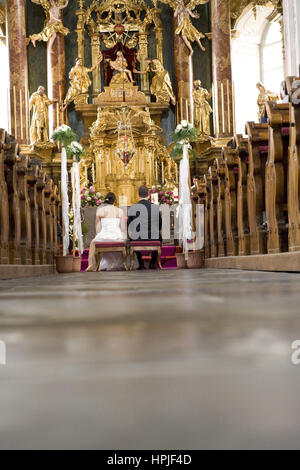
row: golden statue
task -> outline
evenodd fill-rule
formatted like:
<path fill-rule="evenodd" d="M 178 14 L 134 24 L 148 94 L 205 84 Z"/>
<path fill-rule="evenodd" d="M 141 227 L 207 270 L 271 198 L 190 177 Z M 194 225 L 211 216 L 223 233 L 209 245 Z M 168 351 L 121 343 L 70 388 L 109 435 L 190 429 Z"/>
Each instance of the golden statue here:
<path fill-rule="evenodd" d="M 88 94 L 89 88 L 92 82 L 89 76 L 89 73 L 93 72 L 99 65 L 102 60 L 102 54 L 100 53 L 97 63 L 93 67 L 89 68 L 83 66 L 83 62 L 81 58 L 77 58 L 75 66 L 71 70 L 69 74 L 70 86 L 64 101 L 62 111 L 64 112 L 71 102 L 77 99 L 80 95 L 84 95 Z"/>
<path fill-rule="evenodd" d="M 43 86 L 39 86 L 38 90 L 31 95 L 29 103 L 30 111 L 33 107 L 33 112 L 30 130 L 30 138 L 31 144 L 35 144 L 37 142 L 49 142 L 48 129 L 49 124 L 48 113 L 48 107 L 56 101 L 49 100 L 45 93 L 45 89 Z"/>
<path fill-rule="evenodd" d="M 164 69 L 162 64 L 159 59 L 153 59 L 147 61 L 150 67 L 150 69 L 154 74 L 151 84 L 150 92 L 156 97 L 156 102 L 161 103 L 167 104 L 171 101 L 174 106 L 176 104 L 176 100 L 174 92 L 173 92 L 171 80 L 168 71 Z"/>
<path fill-rule="evenodd" d="M 174 17 L 177 18 L 178 17 L 179 24 L 175 31 L 175 35 L 181 35 L 183 40 L 190 52 L 191 56 L 193 53 L 192 43 L 196 41 L 203 52 L 205 49 L 200 40 L 206 36 L 197 30 L 193 25 L 190 18 L 197 18 L 201 17 L 196 13 L 193 13 L 193 11 L 197 5 L 209 3 L 209 0 L 190 0 L 186 6 L 184 0 L 162 0 L 163 3 L 168 3 L 174 10 Z"/>
<path fill-rule="evenodd" d="M 114 70 L 114 73 L 112 78 L 110 82 L 110 84 L 114 84 L 115 83 L 120 84 L 124 82 L 128 82 L 128 77 L 131 83 L 133 83 L 133 81 L 132 73 L 128 68 L 128 64 L 125 57 L 124 56 L 122 51 L 118 51 L 115 60 L 107 59 L 107 61 L 112 69 Z"/>
<path fill-rule="evenodd" d="M 259 122 L 263 122 L 265 120 L 264 115 L 264 107 L 266 102 L 271 101 L 276 101 L 276 103 L 279 99 L 279 97 L 277 94 L 270 91 L 266 89 L 264 85 L 261 83 L 257 83 L 256 87 L 259 91 L 260 92 L 257 100 L 257 104 L 259 109 L 258 116 Z"/>
<path fill-rule="evenodd" d="M 46 13 L 46 18 L 43 30 L 40 33 L 29 36 L 27 43 L 32 42 L 33 46 L 36 47 L 36 42 L 41 41 L 48 42 L 50 39 L 49 47 L 51 48 L 53 44 L 56 37 L 57 33 L 61 33 L 64 37 L 69 33 L 69 29 L 63 26 L 61 15 L 61 10 L 67 7 L 69 0 L 31 0 L 35 3 L 41 5 L 44 9 Z"/>
<path fill-rule="evenodd" d="M 212 94 L 208 92 L 205 88 L 201 87 L 201 81 L 197 79 L 194 83 L 193 95 L 194 107 L 194 124 L 199 134 L 203 134 L 210 135 L 210 115 L 213 111 L 208 101 L 212 96 Z"/>

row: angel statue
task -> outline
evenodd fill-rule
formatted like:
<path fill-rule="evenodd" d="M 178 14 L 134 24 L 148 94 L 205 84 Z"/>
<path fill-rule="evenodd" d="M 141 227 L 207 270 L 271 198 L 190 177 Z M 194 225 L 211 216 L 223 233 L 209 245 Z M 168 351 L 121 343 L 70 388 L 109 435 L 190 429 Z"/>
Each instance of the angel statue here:
<path fill-rule="evenodd" d="M 75 65 L 71 70 L 69 74 L 70 86 L 68 90 L 63 104 L 62 111 L 64 112 L 74 99 L 76 105 L 76 100 L 80 95 L 84 95 L 88 93 L 91 84 L 91 80 L 89 76 L 89 73 L 93 72 L 100 64 L 103 59 L 102 53 L 100 53 L 96 64 L 90 68 L 84 67 L 82 58 L 77 58 Z"/>
<path fill-rule="evenodd" d="M 176 103 L 176 98 L 173 91 L 172 86 L 171 80 L 168 72 L 163 66 L 159 59 L 147 59 L 146 62 L 149 67 L 151 72 L 153 72 L 154 76 L 151 83 L 151 92 L 156 98 L 156 102 L 168 104 L 170 101 L 174 106 Z"/>
<path fill-rule="evenodd" d="M 197 5 L 205 4 L 209 2 L 209 0 L 190 0 L 186 5 L 184 0 L 162 0 L 163 2 L 169 4 L 174 10 L 174 17 L 178 19 L 179 24 L 174 34 L 180 35 L 190 52 L 191 56 L 193 53 L 192 43 L 196 41 L 203 52 L 205 49 L 200 40 L 206 36 L 197 30 L 193 25 L 190 18 L 197 18 L 201 17 L 196 13 L 193 12 Z"/>
<path fill-rule="evenodd" d="M 36 47 L 36 42 L 39 41 L 49 42 L 50 51 L 56 38 L 57 33 L 61 33 L 64 37 L 69 33 L 69 29 L 63 26 L 61 15 L 61 11 L 68 6 L 69 0 L 31 0 L 35 3 L 41 5 L 44 9 L 46 13 L 46 18 L 43 29 L 40 33 L 31 35 L 28 39 L 28 43 L 32 42 L 33 46 Z"/>

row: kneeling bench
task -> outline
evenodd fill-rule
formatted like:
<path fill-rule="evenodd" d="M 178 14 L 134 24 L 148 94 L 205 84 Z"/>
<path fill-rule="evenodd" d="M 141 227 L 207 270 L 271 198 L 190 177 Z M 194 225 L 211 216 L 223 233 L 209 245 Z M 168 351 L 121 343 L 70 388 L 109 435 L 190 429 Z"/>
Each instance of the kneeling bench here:
<path fill-rule="evenodd" d="M 127 262 L 127 246 L 125 241 L 123 242 L 115 241 L 117 242 L 96 242 L 95 245 L 96 271 L 97 270 L 98 272 L 99 268 L 101 259 L 101 253 L 110 252 L 121 252 L 123 256 L 123 265 L 125 270 L 128 271 Z"/>
<path fill-rule="evenodd" d="M 150 241 L 134 241 L 130 242 L 130 270 L 134 269 L 133 268 L 134 258 L 134 254 L 136 251 L 149 252 L 157 251 L 158 253 L 158 263 L 159 269 L 162 269 L 161 260 L 161 242 L 159 241 L 154 241 L 148 240 Z"/>

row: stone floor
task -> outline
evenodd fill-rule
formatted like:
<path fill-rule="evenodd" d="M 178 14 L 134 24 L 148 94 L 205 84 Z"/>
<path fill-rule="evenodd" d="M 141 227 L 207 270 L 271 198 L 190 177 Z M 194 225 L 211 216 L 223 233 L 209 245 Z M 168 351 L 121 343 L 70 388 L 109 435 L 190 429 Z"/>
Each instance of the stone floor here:
<path fill-rule="evenodd" d="M 208 449 L 299 448 L 300 426 L 300 367 L 291 364 L 291 343 L 300 337 L 300 274 L 290 274 L 212 270 L 76 274 L 4 281 L 0 281 L 0 339 L 7 343 L 7 366 L 0 366 L 0 449 L 76 448 L 91 449 Z"/>

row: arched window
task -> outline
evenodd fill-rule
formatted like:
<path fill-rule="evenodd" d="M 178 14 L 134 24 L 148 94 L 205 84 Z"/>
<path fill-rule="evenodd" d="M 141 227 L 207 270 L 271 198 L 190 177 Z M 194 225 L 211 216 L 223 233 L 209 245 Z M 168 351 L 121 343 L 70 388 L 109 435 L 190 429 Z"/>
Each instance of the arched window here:
<path fill-rule="evenodd" d="M 283 79 L 284 75 L 283 54 L 283 43 L 281 27 L 280 23 L 278 22 L 270 23 L 267 25 L 263 35 L 261 47 L 262 53 L 262 81 L 268 89 L 274 87 L 274 84 L 280 84 Z"/>
<path fill-rule="evenodd" d="M 280 21 L 269 21 L 269 17 L 273 9 L 265 6 L 256 6 L 256 15 L 252 7 L 248 7 L 237 21 L 235 25 L 235 32 L 232 42 L 232 65 L 235 94 L 236 120 L 236 129 L 238 133 L 244 133 L 245 125 L 246 121 L 258 121 L 258 110 L 257 103 L 258 91 L 255 84 L 262 82 L 271 91 L 279 94 L 281 82 L 284 78 L 283 49 L 283 40 Z"/>

